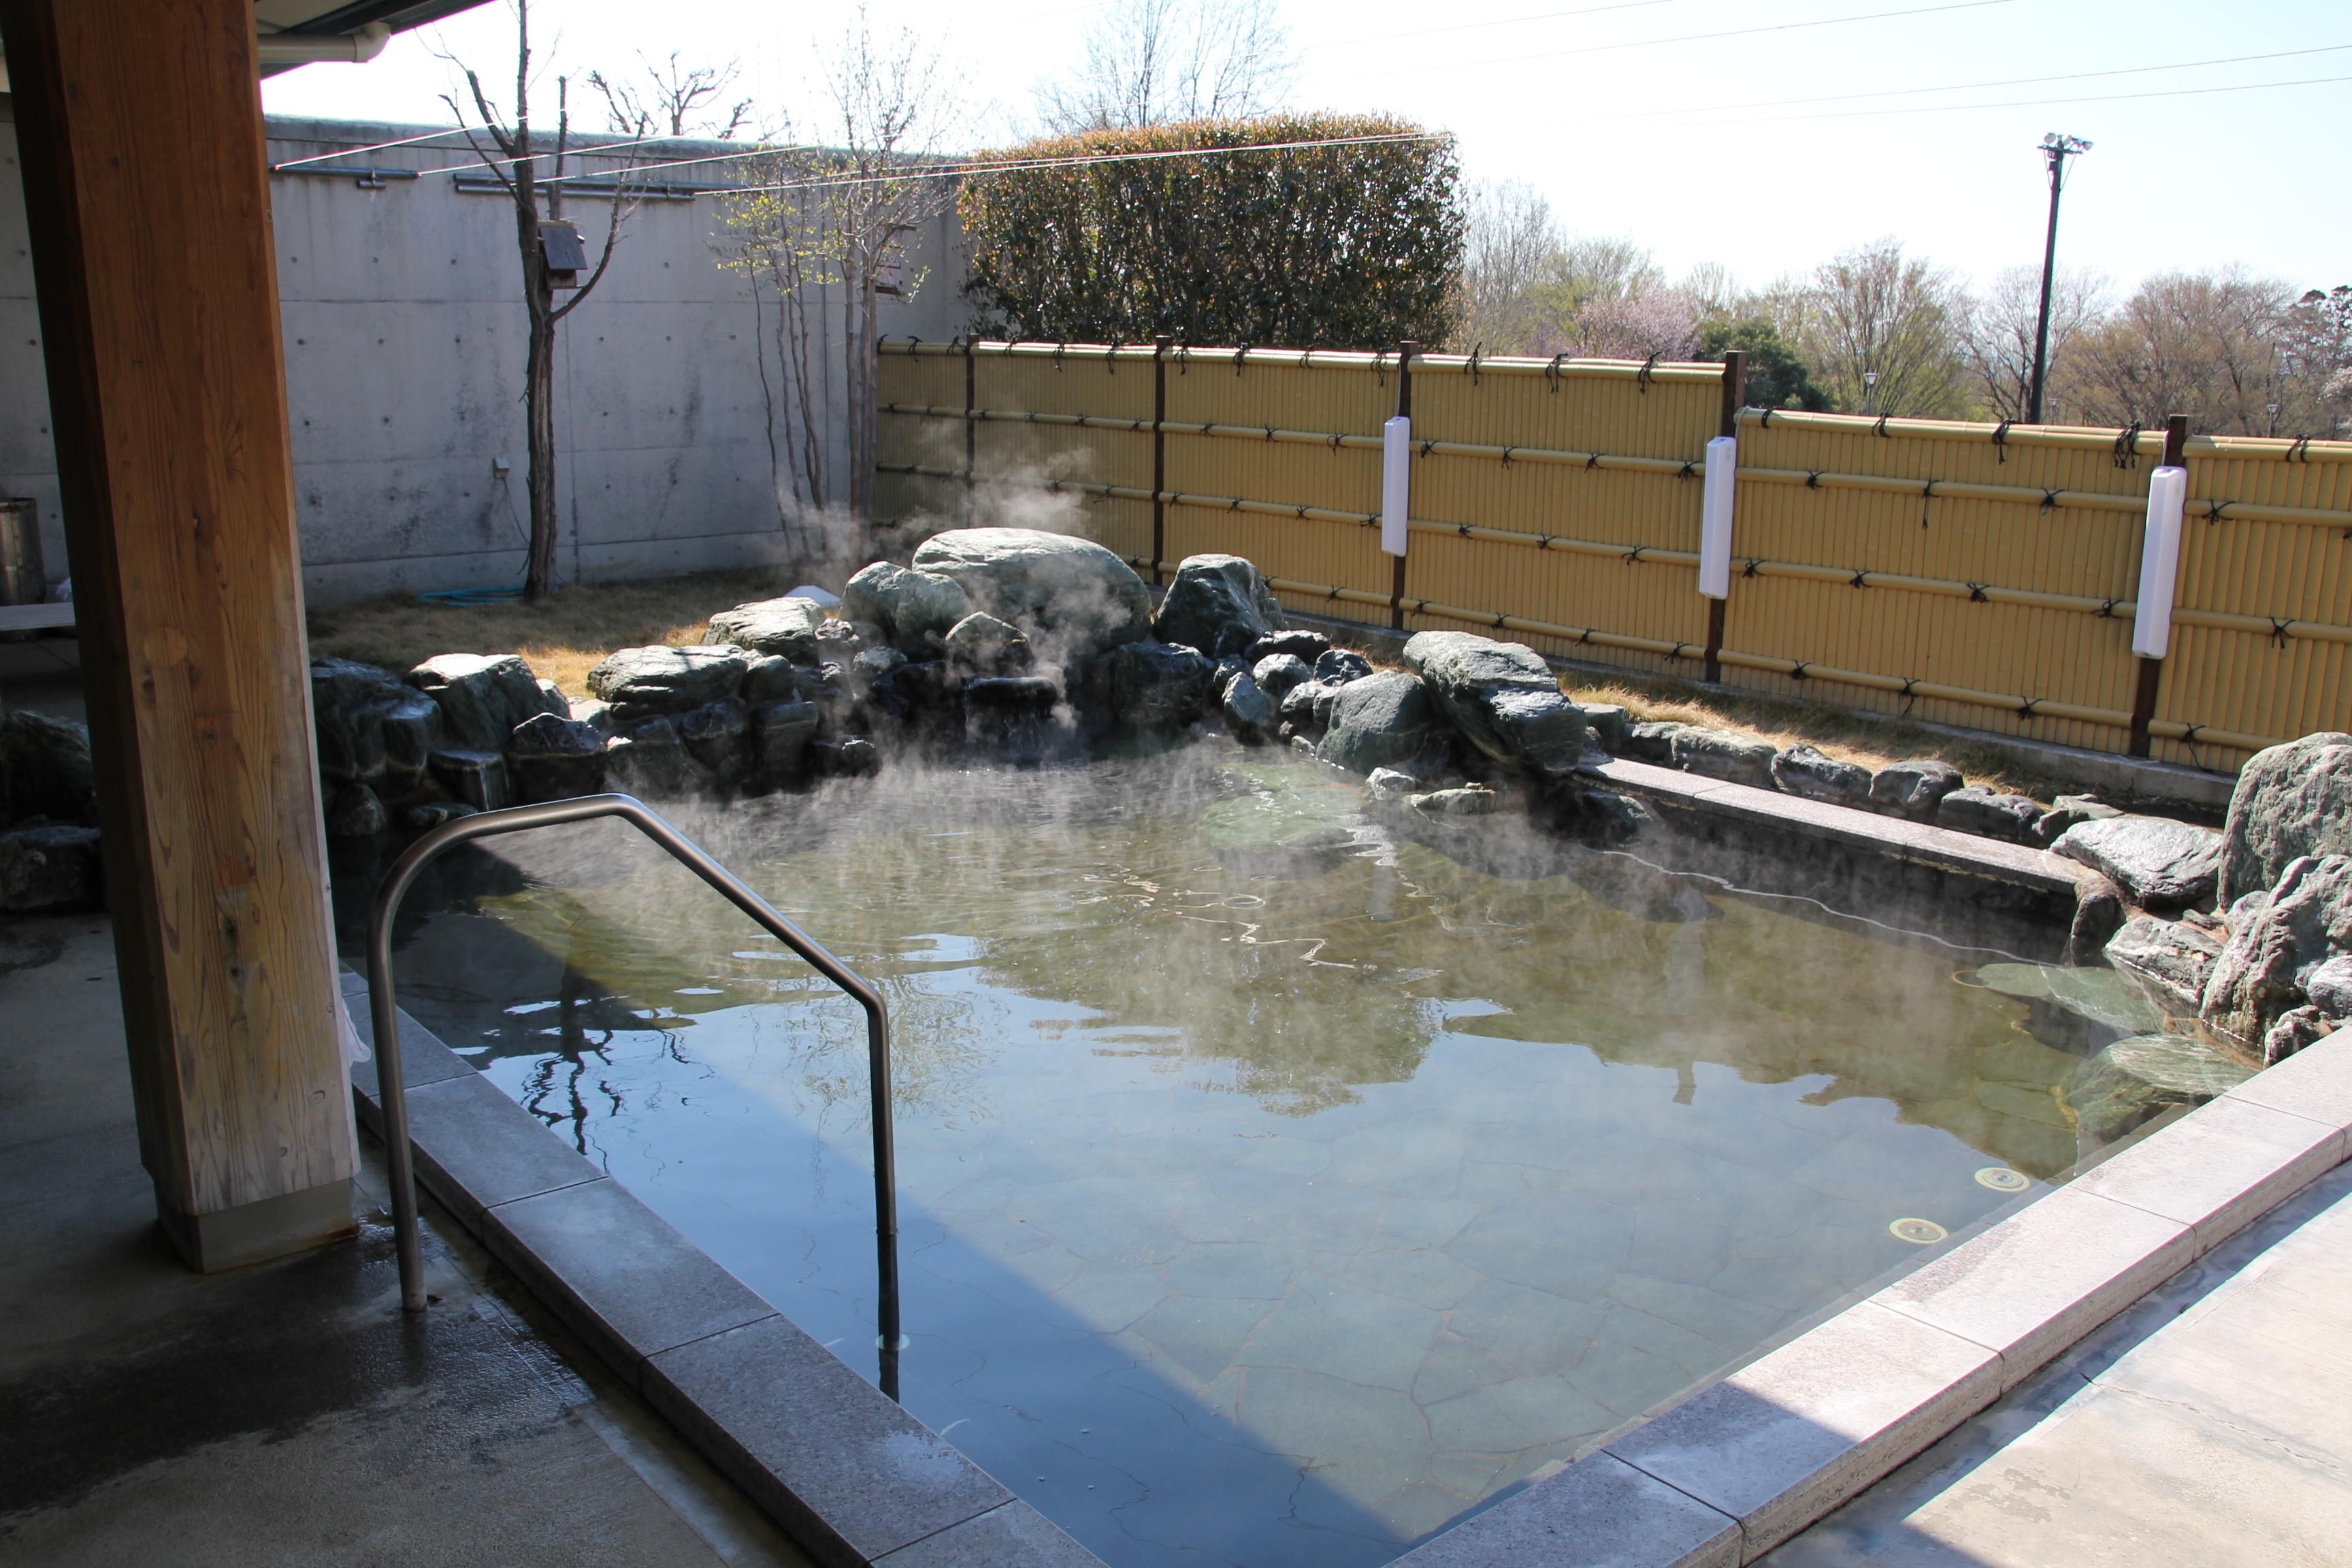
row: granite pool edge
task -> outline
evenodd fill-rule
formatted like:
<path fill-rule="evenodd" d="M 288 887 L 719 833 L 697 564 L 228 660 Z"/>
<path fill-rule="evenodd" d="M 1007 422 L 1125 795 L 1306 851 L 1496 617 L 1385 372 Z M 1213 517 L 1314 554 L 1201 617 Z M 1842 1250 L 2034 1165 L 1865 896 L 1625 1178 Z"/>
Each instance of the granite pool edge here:
<path fill-rule="evenodd" d="M 418 1183 L 603 1361 L 816 1561 L 835 1568 L 1101 1568 L 1100 1560 L 891 1400 L 514 1101 L 404 1011 L 397 1015 Z M 361 1121 L 380 1137 L 383 1121 L 372 1061 L 352 1067 L 353 1097 Z M 345 971 L 341 984 L 360 1037 L 373 1045 L 363 976 Z"/>
<path fill-rule="evenodd" d="M 1539 1562 L 1549 1568 L 1727 1568 L 1754 1562 L 1901 1466 L 2172 1276 L 2352 1155 L 2352 1028 L 2326 1038 L 2172 1123 L 1864 1300 L 1397 1559 L 1391 1568 L 1493 1568 Z"/>

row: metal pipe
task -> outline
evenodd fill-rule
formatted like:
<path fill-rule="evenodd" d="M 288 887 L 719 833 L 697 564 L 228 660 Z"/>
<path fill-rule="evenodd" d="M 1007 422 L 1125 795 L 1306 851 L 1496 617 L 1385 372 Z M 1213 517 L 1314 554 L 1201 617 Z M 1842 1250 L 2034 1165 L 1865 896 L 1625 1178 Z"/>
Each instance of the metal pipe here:
<path fill-rule="evenodd" d="M 882 995 L 668 822 L 632 795 L 607 794 L 478 814 L 443 824 L 417 839 L 396 860 L 377 889 L 371 913 L 367 948 L 367 970 L 404 1310 L 421 1313 L 425 1307 L 413 1164 L 393 980 L 392 930 L 401 901 L 425 866 L 456 845 L 502 834 L 602 817 L 618 817 L 632 825 L 858 1003 L 866 1016 L 877 1215 L 877 1331 L 882 1391 L 895 1401 L 898 1396 L 898 1357 L 904 1346 L 901 1320 L 887 1010 Z"/>

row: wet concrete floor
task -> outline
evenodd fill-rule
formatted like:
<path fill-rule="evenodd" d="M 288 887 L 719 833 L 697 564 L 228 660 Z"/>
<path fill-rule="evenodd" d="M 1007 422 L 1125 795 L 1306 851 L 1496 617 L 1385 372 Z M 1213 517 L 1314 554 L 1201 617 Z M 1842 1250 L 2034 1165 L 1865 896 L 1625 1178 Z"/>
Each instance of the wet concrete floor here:
<path fill-rule="evenodd" d="M 427 1208 L 426 1257 L 436 1304 L 421 1323 L 402 1316 L 375 1152 L 361 1182 L 362 1237 L 306 1257 L 207 1277 L 185 1269 L 155 1227 L 151 1186 L 139 1161 L 107 920 L 83 915 L 0 919 L 0 1564 L 206 1567 L 229 1564 L 686 1568 L 802 1566 L 806 1560 L 630 1393 L 617 1385 L 453 1226 Z"/>

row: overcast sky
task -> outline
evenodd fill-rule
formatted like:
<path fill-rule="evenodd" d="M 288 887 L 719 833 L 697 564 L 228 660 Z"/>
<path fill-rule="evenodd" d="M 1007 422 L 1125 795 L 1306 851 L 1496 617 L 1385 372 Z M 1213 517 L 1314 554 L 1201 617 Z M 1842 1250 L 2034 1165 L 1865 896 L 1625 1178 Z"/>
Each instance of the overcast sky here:
<path fill-rule="evenodd" d="M 2036 142 L 2052 129 L 2093 140 L 2066 189 L 2061 260 L 2103 270 L 2125 288 L 2152 272 L 2242 265 L 2301 288 L 2352 282 L 2352 200 L 2346 200 L 2346 135 L 2352 123 L 2352 10 L 2340 0 L 1511 0 L 1438 7 L 1386 0 L 1281 0 L 1302 63 L 1296 106 L 1396 113 L 1456 134 L 1469 177 L 1531 182 L 1575 232 L 1633 237 L 1673 270 L 1713 259 L 1755 286 L 1885 234 L 1977 279 L 2040 258 L 2046 195 Z M 814 59 L 839 38 L 843 9 L 708 0 L 539 0 L 533 25 L 553 46 L 554 69 L 629 71 L 639 54 L 741 64 L 742 92 L 803 122 L 822 102 Z M 910 27 L 937 45 L 968 85 L 978 142 L 1025 130 L 1034 80 L 1073 55 L 1099 6 L 1051 0 L 897 0 L 872 12 L 877 31 Z M 436 48 L 511 79 L 512 16 L 498 3 L 395 40 L 367 66 L 310 66 L 264 83 L 272 113 L 445 122 L 451 70 Z"/>

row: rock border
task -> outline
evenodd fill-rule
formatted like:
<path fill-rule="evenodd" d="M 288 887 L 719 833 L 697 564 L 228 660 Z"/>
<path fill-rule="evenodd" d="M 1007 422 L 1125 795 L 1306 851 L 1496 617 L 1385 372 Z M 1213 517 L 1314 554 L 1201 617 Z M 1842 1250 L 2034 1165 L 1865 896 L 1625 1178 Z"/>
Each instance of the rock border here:
<path fill-rule="evenodd" d="M 2352 1154 L 2352 1028 L 2336 1034 L 2146 1137 L 1887 1286 L 1400 1556 L 1396 1568 L 1717 1568 L 1751 1562 L 1887 1475 L 2136 1300 Z M 404 1012 L 399 1015 L 424 1187 L 696 1447 L 827 1568 L 1102 1567 L 1098 1559 L 872 1386 L 528 1113 Z M 362 1121 L 382 1131 L 372 1064 L 352 1074 Z M 362 1037 L 369 1036 L 364 978 L 346 970 L 341 980 Z M 1651 768 L 1707 793 L 1742 789 Z M 1976 847 L 1985 840 L 1911 826 Z"/>

